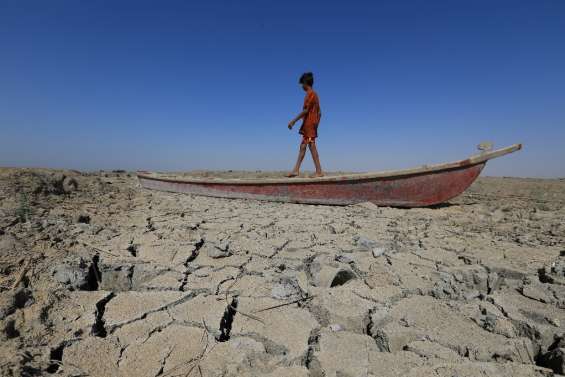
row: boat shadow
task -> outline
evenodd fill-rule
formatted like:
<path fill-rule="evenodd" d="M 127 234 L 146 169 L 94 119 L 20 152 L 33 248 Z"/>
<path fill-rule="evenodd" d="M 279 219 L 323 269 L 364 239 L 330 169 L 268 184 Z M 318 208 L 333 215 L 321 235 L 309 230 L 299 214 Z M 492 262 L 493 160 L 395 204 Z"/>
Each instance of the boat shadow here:
<path fill-rule="evenodd" d="M 466 206 L 479 204 L 480 203 L 475 201 L 473 202 L 456 203 L 446 202 L 437 204 L 429 206 L 426 208 L 435 209 L 440 209 L 454 207 L 461 207 Z"/>

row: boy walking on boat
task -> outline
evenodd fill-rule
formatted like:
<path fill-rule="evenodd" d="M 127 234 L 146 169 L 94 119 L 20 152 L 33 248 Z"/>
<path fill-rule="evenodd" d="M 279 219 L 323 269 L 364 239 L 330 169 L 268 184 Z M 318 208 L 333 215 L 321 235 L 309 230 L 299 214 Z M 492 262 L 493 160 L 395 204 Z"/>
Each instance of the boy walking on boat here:
<path fill-rule="evenodd" d="M 309 148 L 315 165 L 316 171 L 311 177 L 320 177 L 324 176 L 321 166 L 315 141 L 317 137 L 317 130 L 321 117 L 320 105 L 318 95 L 313 89 L 314 78 L 312 72 L 307 72 L 300 77 L 299 82 L 306 93 L 302 112 L 289 122 L 288 127 L 290 130 L 298 120 L 302 119 L 303 122 L 299 132 L 302 136 L 302 139 L 297 160 L 294 168 L 291 173 L 287 173 L 287 177 L 295 177 L 299 175 L 300 167 L 305 155 L 307 146 Z"/>

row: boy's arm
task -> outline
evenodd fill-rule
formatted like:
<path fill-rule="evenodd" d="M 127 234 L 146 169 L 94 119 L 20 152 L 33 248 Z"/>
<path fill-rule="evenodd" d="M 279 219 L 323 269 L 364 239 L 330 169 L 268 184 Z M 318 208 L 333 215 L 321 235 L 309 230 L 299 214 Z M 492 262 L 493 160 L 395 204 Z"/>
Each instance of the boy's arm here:
<path fill-rule="evenodd" d="M 297 121 L 305 117 L 311 109 L 313 105 L 314 94 L 310 91 L 306 96 L 304 104 L 303 111 L 300 113 L 293 119 L 289 122 L 288 127 L 289 129 L 293 129 L 292 128 Z"/>
<path fill-rule="evenodd" d="M 296 122 L 304 117 L 308 112 L 307 108 L 300 113 L 293 119 L 289 122 L 288 127 L 289 129 L 293 129 L 292 128 Z"/>

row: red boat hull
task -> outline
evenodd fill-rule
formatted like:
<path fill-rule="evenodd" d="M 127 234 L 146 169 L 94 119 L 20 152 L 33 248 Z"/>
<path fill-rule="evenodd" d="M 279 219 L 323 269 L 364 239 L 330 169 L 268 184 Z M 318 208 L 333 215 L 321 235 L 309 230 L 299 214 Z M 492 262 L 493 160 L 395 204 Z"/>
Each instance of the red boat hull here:
<path fill-rule="evenodd" d="M 175 174 L 139 172 L 138 178 L 142 186 L 149 189 L 218 197 L 262 200 L 310 204 L 347 205 L 368 201 L 380 206 L 415 207 L 430 206 L 444 202 L 460 194 L 471 185 L 479 175 L 488 160 L 509 154 L 522 149 L 522 144 L 515 144 L 498 150 L 486 151 L 463 160 L 400 170 L 311 178 L 281 178 L 245 179 L 231 179 L 186 177 L 181 179 Z"/>
<path fill-rule="evenodd" d="M 367 178 L 357 180 L 329 181 L 261 183 L 246 184 L 222 182 L 196 182 L 192 181 L 158 178 L 141 174 L 137 176 L 142 186 L 149 189 L 217 197 L 262 200 L 298 203 L 334 205 L 348 205 L 368 201 L 380 206 L 413 207 L 429 206 L 444 202 L 460 194 L 471 185 L 478 176 L 485 165 L 485 162 L 472 165 L 468 165 L 450 169 L 403 176 Z"/>

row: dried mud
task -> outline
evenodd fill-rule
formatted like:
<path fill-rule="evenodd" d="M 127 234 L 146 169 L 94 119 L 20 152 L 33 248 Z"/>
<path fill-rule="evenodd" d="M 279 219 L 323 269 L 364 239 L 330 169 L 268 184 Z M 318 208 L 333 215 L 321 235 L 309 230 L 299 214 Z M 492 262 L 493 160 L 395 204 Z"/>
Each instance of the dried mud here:
<path fill-rule="evenodd" d="M 481 178 L 462 196 L 436 208 L 404 209 L 378 207 L 368 203 L 346 207 L 318 206 L 211 198 L 141 190 L 134 175 L 123 171 L 88 173 L 34 169 L 0 169 L 0 376 L 309 376 L 346 377 L 369 376 L 549 376 L 565 373 L 565 180 Z M 242 176 L 242 172 L 221 172 L 221 176 Z M 257 177 L 276 175 L 259 172 L 247 175 Z M 191 175 L 207 176 L 213 173 L 197 172 Z"/>

